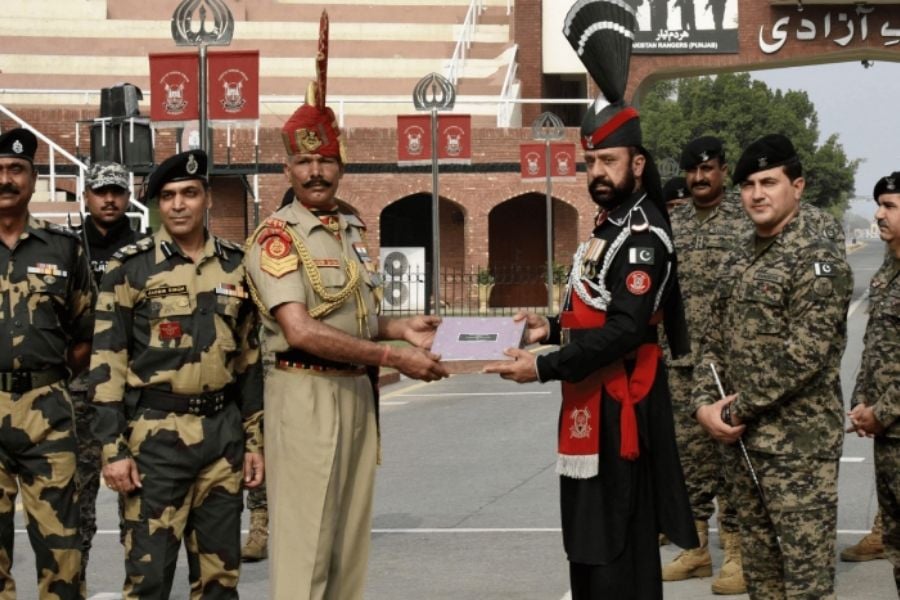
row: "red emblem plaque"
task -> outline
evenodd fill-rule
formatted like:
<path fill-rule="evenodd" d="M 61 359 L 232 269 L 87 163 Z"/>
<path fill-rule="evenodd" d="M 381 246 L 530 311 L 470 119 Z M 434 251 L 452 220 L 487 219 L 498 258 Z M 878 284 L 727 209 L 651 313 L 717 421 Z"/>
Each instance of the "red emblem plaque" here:
<path fill-rule="evenodd" d="M 651 287 L 651 279 L 648 273 L 641 271 L 633 271 L 628 276 L 626 280 L 626 286 L 629 292 L 635 295 L 642 295 L 648 292 Z"/>
<path fill-rule="evenodd" d="M 263 245 L 264 252 L 270 257 L 276 259 L 282 258 L 286 256 L 290 253 L 290 247 L 291 241 L 289 237 L 282 232 L 279 232 L 266 239 Z"/>
<path fill-rule="evenodd" d="M 164 322 L 159 325 L 160 337 L 161 341 L 177 339 L 182 337 L 182 331 L 180 323 L 176 322 Z"/>

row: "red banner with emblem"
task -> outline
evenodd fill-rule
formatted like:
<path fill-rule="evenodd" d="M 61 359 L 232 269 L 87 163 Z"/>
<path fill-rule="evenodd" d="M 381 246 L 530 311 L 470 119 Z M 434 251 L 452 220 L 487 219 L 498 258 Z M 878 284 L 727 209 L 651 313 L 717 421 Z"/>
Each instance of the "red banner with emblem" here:
<path fill-rule="evenodd" d="M 228 51 L 226 52 L 209 52 L 208 57 L 208 112 L 210 120 L 259 120 L 259 51 Z"/>
<path fill-rule="evenodd" d="M 522 180 L 544 180 L 547 176 L 547 151 L 545 143 L 534 142 L 536 143 L 523 143 L 520 147 L 520 171 Z M 576 146 L 573 142 L 550 143 L 550 176 L 555 179 L 575 179 L 577 171 L 577 159 Z"/>
<path fill-rule="evenodd" d="M 431 115 L 399 115 L 397 127 L 398 151 L 398 165 L 430 164 L 432 160 Z M 472 151 L 471 138 L 471 115 L 448 115 L 438 115 L 438 161 L 443 164 L 470 164 Z"/>
<path fill-rule="evenodd" d="M 152 121 L 187 121 L 199 119 L 199 61 L 197 52 L 191 53 L 149 54 L 150 70 L 151 117 Z"/>

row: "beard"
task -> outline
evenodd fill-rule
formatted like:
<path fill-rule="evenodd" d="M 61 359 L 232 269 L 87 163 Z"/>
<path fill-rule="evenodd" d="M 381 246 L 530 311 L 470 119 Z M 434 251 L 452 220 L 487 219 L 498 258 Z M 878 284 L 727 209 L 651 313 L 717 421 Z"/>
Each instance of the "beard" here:
<path fill-rule="evenodd" d="M 604 208 L 609 209 L 619 205 L 630 197 L 635 189 L 636 180 L 633 170 L 629 167 L 622 182 L 617 185 L 610 180 L 603 177 L 598 177 L 591 181 L 589 188 L 589 192 L 593 201 Z M 602 190 L 597 186 L 603 186 Z"/>

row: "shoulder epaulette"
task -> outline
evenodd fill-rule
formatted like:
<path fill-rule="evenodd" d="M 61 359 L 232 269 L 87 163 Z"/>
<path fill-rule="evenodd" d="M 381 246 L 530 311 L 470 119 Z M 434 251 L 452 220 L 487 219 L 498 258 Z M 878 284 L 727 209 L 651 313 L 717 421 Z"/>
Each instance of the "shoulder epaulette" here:
<path fill-rule="evenodd" d="M 46 230 L 57 234 L 64 235 L 77 240 L 81 243 L 81 238 L 78 232 L 63 226 L 47 221 L 40 221 Z"/>
<path fill-rule="evenodd" d="M 152 236 L 148 236 L 132 244 L 127 245 L 118 250 L 113 256 L 114 259 L 122 262 L 134 256 L 142 253 L 154 248 L 154 242 Z"/>
<path fill-rule="evenodd" d="M 267 227 L 279 229 L 284 229 L 286 226 L 286 221 L 272 217 L 270 217 L 264 221 L 263 226 Z"/>
<path fill-rule="evenodd" d="M 217 237 L 216 239 L 219 244 L 226 249 L 242 253 L 244 253 L 244 248 L 240 245 L 236 243 L 229 240 Z"/>
<path fill-rule="evenodd" d="M 345 218 L 349 225 L 360 228 L 364 230 L 366 229 L 366 225 L 358 216 L 354 214 L 343 213 L 344 218 Z"/>

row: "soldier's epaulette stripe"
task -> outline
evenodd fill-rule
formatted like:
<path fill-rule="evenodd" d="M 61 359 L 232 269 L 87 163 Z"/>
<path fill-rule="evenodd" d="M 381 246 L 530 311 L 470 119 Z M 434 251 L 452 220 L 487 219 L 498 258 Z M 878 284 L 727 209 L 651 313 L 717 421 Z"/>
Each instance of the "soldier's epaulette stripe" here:
<path fill-rule="evenodd" d="M 115 253 L 112 258 L 121 262 L 123 262 L 129 258 L 154 248 L 154 243 L 152 237 L 146 237 L 135 243 L 124 246 Z"/>
<path fill-rule="evenodd" d="M 67 236 L 81 242 L 81 238 L 78 232 L 63 226 L 47 221 L 40 220 L 44 229 L 51 232 Z"/>
<path fill-rule="evenodd" d="M 239 252 L 243 254 L 244 250 L 242 246 L 235 243 L 229 240 L 216 237 L 217 241 L 219 242 L 221 246 L 225 247 L 227 249 Z"/>
<path fill-rule="evenodd" d="M 366 226 L 364 222 L 355 214 L 351 214 L 343 213 L 343 215 L 349 225 L 352 226 L 366 230 Z"/>

